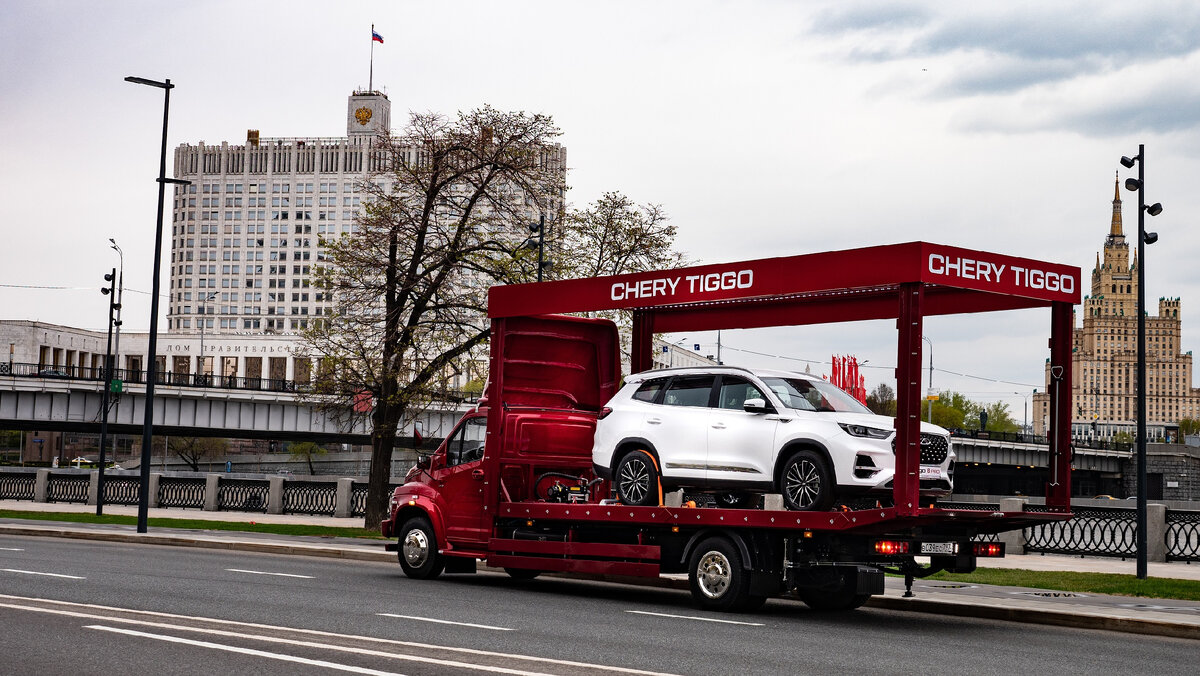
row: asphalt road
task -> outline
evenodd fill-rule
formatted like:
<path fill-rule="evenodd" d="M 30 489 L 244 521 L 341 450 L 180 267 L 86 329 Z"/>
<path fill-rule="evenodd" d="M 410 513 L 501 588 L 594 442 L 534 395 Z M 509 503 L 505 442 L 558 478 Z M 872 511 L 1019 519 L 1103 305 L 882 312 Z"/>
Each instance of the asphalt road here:
<path fill-rule="evenodd" d="M 685 591 L 547 578 L 519 584 L 502 575 L 446 576 L 436 581 L 409 581 L 394 564 L 0 535 L 0 673 L 205 673 L 302 674 L 324 672 L 431 674 L 490 673 L 597 674 L 601 673 L 750 674 L 1044 673 L 1167 674 L 1195 673 L 1195 641 L 870 609 L 838 614 L 815 614 L 796 602 L 773 600 L 758 614 L 727 615 L 694 610 Z"/>

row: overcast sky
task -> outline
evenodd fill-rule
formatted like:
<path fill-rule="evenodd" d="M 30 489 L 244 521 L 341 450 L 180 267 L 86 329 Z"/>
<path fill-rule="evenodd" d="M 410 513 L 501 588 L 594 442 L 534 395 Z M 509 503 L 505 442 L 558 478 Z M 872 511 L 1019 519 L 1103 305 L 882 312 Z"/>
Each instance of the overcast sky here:
<path fill-rule="evenodd" d="M 1192 2 L 530 2 L 70 2 L 9 0 L 0 14 L 0 205 L 6 242 L 0 253 L 0 318 L 39 320 L 102 330 L 107 306 L 97 290 L 103 273 L 118 263 L 107 239 L 113 236 L 125 250 L 126 329 L 148 329 L 162 92 L 121 81 L 127 74 L 173 81 L 169 148 L 200 141 L 241 143 L 249 127 L 267 136 L 343 136 L 347 94 L 367 85 L 371 23 L 386 41 L 375 49 L 374 84 L 392 99 L 394 127 L 411 111 L 454 112 L 483 104 L 551 114 L 564 131 L 572 204 L 583 205 L 611 189 L 664 207 L 679 228 L 678 246 L 699 262 L 712 263 L 921 240 L 1079 265 L 1086 281 L 1109 226 L 1116 160 L 1147 144 L 1149 200 L 1166 208 L 1146 226 L 1162 235 L 1147 257 L 1148 298 L 1183 297 L 1184 351 L 1200 348 L 1191 302 L 1200 299 L 1196 214 L 1200 214 L 1200 4 Z M 955 388 L 985 402 L 1005 398 L 1020 421 L 1025 399 L 1011 393 L 1043 386 L 1049 311 L 928 319 L 925 330 L 934 347 L 934 386 Z M 831 327 L 724 332 L 726 362 L 799 368 L 837 352 L 869 360 L 868 386 L 892 380 L 896 335 L 891 321 Z M 675 337 L 715 353 L 715 334 Z M 1124 194 L 1126 227 L 1136 229 L 1136 195 Z"/>

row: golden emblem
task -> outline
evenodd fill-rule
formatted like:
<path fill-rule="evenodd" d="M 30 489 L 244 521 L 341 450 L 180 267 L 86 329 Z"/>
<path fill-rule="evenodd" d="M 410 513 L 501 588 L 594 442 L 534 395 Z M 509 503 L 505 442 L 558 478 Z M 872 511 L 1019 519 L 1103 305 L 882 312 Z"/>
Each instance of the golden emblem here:
<path fill-rule="evenodd" d="M 355 111 L 354 116 L 360 125 L 364 126 L 368 123 L 372 116 L 372 111 L 367 107 L 361 107 Z"/>

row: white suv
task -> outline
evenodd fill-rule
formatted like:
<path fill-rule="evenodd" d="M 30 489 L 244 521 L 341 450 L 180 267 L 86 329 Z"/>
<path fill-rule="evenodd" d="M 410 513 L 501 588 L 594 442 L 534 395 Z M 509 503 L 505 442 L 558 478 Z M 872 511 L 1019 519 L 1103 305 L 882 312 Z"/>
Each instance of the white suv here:
<path fill-rule="evenodd" d="M 874 414 L 847 393 L 825 381 L 805 374 L 721 366 L 650 371 L 628 376 L 626 383 L 601 412 L 594 436 L 593 461 L 596 474 L 612 481 L 621 502 L 633 505 L 661 505 L 661 490 L 685 487 L 717 491 L 718 501 L 727 507 L 743 503 L 746 490 L 781 492 L 786 508 L 797 510 L 825 510 L 834 506 L 835 500 L 867 492 L 891 493 L 894 470 L 894 418 Z M 952 475 L 955 457 L 947 430 L 927 423 L 921 423 L 920 489 L 923 495 L 948 495 L 953 489 Z"/>

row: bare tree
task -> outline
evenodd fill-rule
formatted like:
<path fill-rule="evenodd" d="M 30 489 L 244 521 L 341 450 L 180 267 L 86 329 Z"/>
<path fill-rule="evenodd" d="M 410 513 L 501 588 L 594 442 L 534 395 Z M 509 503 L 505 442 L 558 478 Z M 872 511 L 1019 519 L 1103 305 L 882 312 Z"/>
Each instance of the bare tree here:
<path fill-rule="evenodd" d="M 206 460 L 210 462 L 214 459 L 222 456 L 227 452 L 229 445 L 228 440 L 223 438 L 203 437 L 185 437 L 171 436 L 168 441 L 168 448 L 194 471 L 200 471 L 200 463 Z"/>
<path fill-rule="evenodd" d="M 364 215 L 357 223 L 357 232 L 324 242 L 329 262 L 316 271 L 319 292 L 332 294 L 335 304 L 328 314 L 314 322 L 305 335 L 312 352 L 322 356 L 313 390 L 326 408 L 343 410 L 356 404 L 359 410 L 369 409 L 372 422 L 372 452 L 365 521 L 370 527 L 384 518 L 393 448 L 397 435 L 429 401 L 429 389 L 456 360 L 468 355 L 487 338 L 486 289 L 493 284 L 525 281 L 529 251 L 520 245 L 536 215 L 561 209 L 564 172 L 562 149 L 552 142 L 561 133 L 548 116 L 482 108 L 450 118 L 434 113 L 412 114 L 402 133 L 381 139 L 371 150 L 372 176 L 364 188 L 368 196 Z"/>

